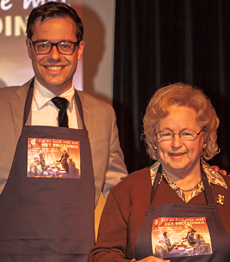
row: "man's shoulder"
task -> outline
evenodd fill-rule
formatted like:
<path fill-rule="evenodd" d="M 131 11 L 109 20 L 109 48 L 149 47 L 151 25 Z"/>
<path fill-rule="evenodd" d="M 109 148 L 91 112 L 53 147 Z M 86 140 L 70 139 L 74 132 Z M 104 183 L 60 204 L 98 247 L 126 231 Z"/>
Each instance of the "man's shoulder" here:
<path fill-rule="evenodd" d="M 1 93 L 5 93 L 15 91 L 23 87 L 21 86 L 7 86 L 5 87 L 1 87 L 0 90 Z"/>
<path fill-rule="evenodd" d="M 24 93 L 25 95 L 28 89 L 28 85 L 26 84 L 23 85 L 19 86 L 8 86 L 0 88 L 0 91 L 1 97 L 5 95 L 10 96 L 16 93 L 22 94 L 23 95 Z"/>
<path fill-rule="evenodd" d="M 77 90 L 77 92 L 80 98 L 84 108 L 84 106 L 94 107 L 97 107 L 98 109 L 103 108 L 103 109 L 105 108 L 113 110 L 112 109 L 113 107 L 109 104 L 108 103 L 93 96 L 83 91 L 81 91 Z"/>

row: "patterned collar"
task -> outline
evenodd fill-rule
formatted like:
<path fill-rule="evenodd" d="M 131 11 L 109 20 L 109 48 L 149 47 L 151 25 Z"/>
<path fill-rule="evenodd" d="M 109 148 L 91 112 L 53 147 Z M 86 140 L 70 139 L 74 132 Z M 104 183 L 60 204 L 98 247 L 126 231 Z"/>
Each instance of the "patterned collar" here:
<path fill-rule="evenodd" d="M 179 196 L 184 202 L 188 202 L 192 198 L 204 191 L 204 188 L 202 180 L 195 186 L 191 192 L 191 193 L 187 200 L 186 201 L 185 196 L 183 192 L 177 184 L 169 180 L 164 170 L 162 168 L 162 175 L 159 184 L 163 181 L 161 180 L 164 179 L 166 183 L 168 183 L 170 186 Z M 223 178 L 220 174 L 216 172 L 212 169 L 210 167 L 206 162 L 202 160 L 201 164 L 204 171 L 206 173 L 209 184 L 212 184 L 220 186 L 226 189 L 227 189 L 227 186 Z M 150 173 L 152 184 L 153 185 L 160 163 L 159 159 L 152 165 L 150 169 Z"/>

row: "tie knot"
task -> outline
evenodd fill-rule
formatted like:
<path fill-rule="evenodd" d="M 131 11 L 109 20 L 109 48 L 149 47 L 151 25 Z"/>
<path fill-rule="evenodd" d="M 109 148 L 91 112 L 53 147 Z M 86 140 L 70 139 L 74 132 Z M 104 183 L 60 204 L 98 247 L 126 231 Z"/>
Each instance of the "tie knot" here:
<path fill-rule="evenodd" d="M 68 101 L 67 99 L 59 97 L 54 97 L 52 100 L 53 104 L 59 109 L 58 118 L 58 123 L 59 127 L 68 127 L 68 118 L 66 110 L 67 109 Z"/>
<path fill-rule="evenodd" d="M 51 100 L 58 109 L 65 110 L 67 109 L 68 101 L 67 99 L 60 97 L 55 97 Z"/>

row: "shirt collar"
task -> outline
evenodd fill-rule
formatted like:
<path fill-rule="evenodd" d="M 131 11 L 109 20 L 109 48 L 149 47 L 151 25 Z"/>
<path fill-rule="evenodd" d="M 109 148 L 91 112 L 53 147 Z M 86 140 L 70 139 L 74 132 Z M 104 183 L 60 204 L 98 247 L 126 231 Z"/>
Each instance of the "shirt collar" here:
<path fill-rule="evenodd" d="M 165 172 L 162 167 L 162 175 L 159 184 L 163 181 L 161 180 L 164 179 L 169 185 L 178 195 L 184 202 L 188 202 L 192 198 L 204 191 L 204 188 L 202 180 L 194 187 L 189 196 L 186 200 L 185 195 L 183 192 L 177 184 L 169 180 Z M 216 172 L 212 169 L 210 167 L 205 161 L 202 161 L 201 164 L 204 171 L 206 173 L 209 184 L 212 184 L 223 187 L 223 188 L 227 189 L 227 186 L 223 178 L 220 174 Z M 152 183 L 152 185 L 154 181 L 160 164 L 161 164 L 159 160 L 150 168 L 150 174 Z"/>
<path fill-rule="evenodd" d="M 207 176 L 209 183 L 212 184 L 220 186 L 226 189 L 227 189 L 227 185 L 224 180 L 224 179 L 220 174 L 216 172 L 204 161 L 202 161 L 202 167 Z"/>
<path fill-rule="evenodd" d="M 38 109 L 40 109 L 48 103 L 55 95 L 50 91 L 38 82 L 36 78 L 35 77 L 34 86 L 34 100 L 37 105 Z M 72 85 L 70 89 L 60 95 L 60 97 L 62 97 L 66 98 L 69 102 L 69 109 L 71 110 L 73 109 L 74 97 L 75 91 L 74 86 L 74 82 L 72 82 Z"/>
<path fill-rule="evenodd" d="M 218 173 L 213 170 L 206 162 L 202 160 L 201 164 L 204 171 L 206 173 L 209 184 L 212 184 L 220 186 L 226 189 L 227 189 L 227 185 L 224 180 L 222 176 Z M 151 166 L 150 170 L 150 174 L 152 182 L 154 181 L 157 173 L 157 171 L 161 163 L 160 160 L 158 160 Z M 165 172 L 162 167 L 162 174 L 168 183 L 172 184 L 176 184 L 170 181 L 169 180 Z M 160 181 L 159 184 L 162 180 L 162 177 Z"/>

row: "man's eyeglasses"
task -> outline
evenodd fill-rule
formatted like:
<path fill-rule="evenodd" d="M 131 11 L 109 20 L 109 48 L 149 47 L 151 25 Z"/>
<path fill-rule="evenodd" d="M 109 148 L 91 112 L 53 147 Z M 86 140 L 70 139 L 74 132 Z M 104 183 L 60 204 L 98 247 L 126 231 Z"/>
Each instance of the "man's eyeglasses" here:
<path fill-rule="evenodd" d="M 184 141 L 194 141 L 200 134 L 203 130 L 202 128 L 198 133 L 194 131 L 184 130 L 180 131 L 179 133 L 175 133 L 171 131 L 168 130 L 156 132 L 155 134 L 157 137 L 158 141 L 168 141 L 172 140 L 175 135 L 179 135 L 180 139 Z"/>
<path fill-rule="evenodd" d="M 65 55 L 69 55 L 73 54 L 80 41 L 75 42 L 65 41 L 54 43 L 47 41 L 34 41 L 30 40 L 30 41 L 34 47 L 36 53 L 42 55 L 49 54 L 55 45 L 59 53 Z"/>

